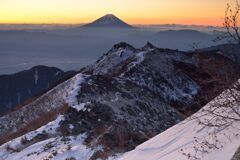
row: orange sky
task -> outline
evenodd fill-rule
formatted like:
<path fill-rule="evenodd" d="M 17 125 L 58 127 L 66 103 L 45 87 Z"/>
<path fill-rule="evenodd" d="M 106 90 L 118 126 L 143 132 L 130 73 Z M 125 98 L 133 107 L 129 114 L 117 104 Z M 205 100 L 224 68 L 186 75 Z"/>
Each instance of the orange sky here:
<path fill-rule="evenodd" d="M 80 23 L 88 23 L 106 14 L 110 13 L 114 14 L 125 21 L 130 24 L 164 24 L 168 23 L 183 24 L 217 25 L 221 25 L 227 2 L 234 4 L 235 0 L 0 0 L 0 23 L 71 23 L 75 24 Z"/>

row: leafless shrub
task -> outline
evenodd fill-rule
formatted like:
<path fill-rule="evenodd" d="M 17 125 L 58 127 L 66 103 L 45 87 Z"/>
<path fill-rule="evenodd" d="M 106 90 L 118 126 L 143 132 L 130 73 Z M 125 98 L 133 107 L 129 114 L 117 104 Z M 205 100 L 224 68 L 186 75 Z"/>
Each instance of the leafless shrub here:
<path fill-rule="evenodd" d="M 29 143 L 29 140 L 25 137 L 27 136 L 23 136 L 21 139 L 21 144 L 25 145 Z"/>
<path fill-rule="evenodd" d="M 240 126 L 234 124 L 240 124 L 240 82 L 239 80 L 236 82 L 222 94 L 209 103 L 205 108 L 201 109 L 201 111 L 196 114 L 189 120 L 196 120 L 199 126 L 203 128 L 208 127 L 210 131 L 209 130 L 208 136 L 211 139 L 201 139 L 195 138 L 192 145 L 194 150 L 189 154 L 188 151 L 181 149 L 180 153 L 192 160 L 199 160 L 206 154 L 223 147 L 223 144 L 218 136 L 220 132 L 224 133 L 224 136 L 231 141 L 232 136 L 239 136 Z M 224 32 L 218 32 L 219 34 L 215 41 L 228 40 L 229 43 L 240 45 L 239 21 L 240 11 L 240 3 L 236 0 L 236 4 L 234 8 L 228 3 L 225 12 L 225 16 L 223 20 L 223 27 L 227 30 Z M 230 127 L 235 129 L 239 132 L 234 133 L 224 132 L 222 131 L 228 130 Z M 229 77 L 227 75 L 225 82 L 229 81 Z"/>
<path fill-rule="evenodd" d="M 76 158 L 74 157 L 70 157 L 68 158 L 64 159 L 66 160 L 76 160 Z"/>
<path fill-rule="evenodd" d="M 54 146 L 53 142 L 50 142 L 45 145 L 44 146 L 43 151 L 46 151 L 54 147 Z"/>
<path fill-rule="evenodd" d="M 202 109 L 202 112 L 200 116 L 198 115 L 194 117 L 198 119 L 200 125 L 212 127 L 216 128 L 217 131 L 221 131 L 230 126 L 235 122 L 239 122 L 240 124 L 240 111 L 239 107 L 240 103 L 240 81 L 238 81 L 233 84 L 231 88 L 228 89 L 225 93 L 220 95 L 213 100 L 213 101 L 209 103 L 209 107 L 205 108 Z"/>
<path fill-rule="evenodd" d="M 235 43 L 240 44 L 239 23 L 238 25 L 239 19 L 240 9 L 240 5 L 238 1 L 239 0 L 236 0 L 236 4 L 235 7 L 233 7 L 229 4 L 227 4 L 227 7 L 225 11 L 225 15 L 223 19 L 223 27 L 227 30 L 224 32 L 216 31 L 219 36 L 214 40 L 216 41 L 227 40 L 232 43 Z"/>

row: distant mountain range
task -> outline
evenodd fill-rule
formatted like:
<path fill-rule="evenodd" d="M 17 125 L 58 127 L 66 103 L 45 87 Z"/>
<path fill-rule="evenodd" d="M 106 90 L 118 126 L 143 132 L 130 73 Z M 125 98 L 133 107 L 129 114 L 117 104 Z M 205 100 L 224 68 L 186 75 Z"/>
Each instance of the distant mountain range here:
<path fill-rule="evenodd" d="M 189 38 L 190 37 L 194 37 L 196 39 L 204 39 L 209 40 L 210 37 L 211 39 L 211 35 L 206 33 L 195 30 L 185 29 L 181 29 L 183 30 L 172 30 L 160 31 L 156 33 L 156 36 L 158 36 L 162 38 L 169 38 L 169 39 L 178 37 L 180 39 L 184 40 Z"/>
<path fill-rule="evenodd" d="M 13 73 L 14 69 L 18 71 L 33 67 L 35 65 L 41 64 L 48 65 L 54 65 L 64 70 L 77 69 L 96 60 L 103 52 L 116 43 L 120 41 L 125 41 L 137 46 L 142 46 L 146 41 L 150 41 L 162 48 L 178 49 L 184 51 L 193 49 L 195 43 L 199 49 L 209 47 L 217 44 L 213 42 L 215 35 L 191 30 L 178 30 L 156 31 L 150 30 L 152 31 L 137 28 L 125 29 L 127 28 L 97 27 L 79 27 L 74 29 L 62 31 L 41 32 L 27 31 L 0 31 L 0 65 L 8 66 L 14 63 L 26 63 L 27 65 L 19 67 L 0 67 L 0 74 L 9 72 Z M 14 57 L 14 62 L 5 60 L 11 59 Z M 74 61 L 76 63 L 66 63 Z M 33 64 L 31 62 L 39 62 Z M 59 65 L 55 63 L 60 62 Z"/>

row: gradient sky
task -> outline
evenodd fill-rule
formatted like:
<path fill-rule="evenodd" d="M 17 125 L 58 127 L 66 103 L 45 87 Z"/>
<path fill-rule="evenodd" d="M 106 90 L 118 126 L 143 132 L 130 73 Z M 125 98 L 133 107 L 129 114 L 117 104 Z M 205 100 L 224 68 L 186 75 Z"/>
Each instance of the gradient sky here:
<path fill-rule="evenodd" d="M 106 14 L 110 13 L 114 14 L 125 21 L 130 24 L 173 24 L 171 23 L 180 24 L 189 24 L 212 25 L 221 25 L 227 3 L 231 3 L 234 4 L 235 0 L 0 0 L 0 23 L 74 23 L 72 24 L 80 23 L 88 23 Z"/>

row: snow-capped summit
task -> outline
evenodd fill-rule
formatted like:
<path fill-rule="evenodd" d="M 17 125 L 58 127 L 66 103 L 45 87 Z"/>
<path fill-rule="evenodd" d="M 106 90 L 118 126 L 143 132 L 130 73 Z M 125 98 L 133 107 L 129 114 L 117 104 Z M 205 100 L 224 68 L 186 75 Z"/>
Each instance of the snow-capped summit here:
<path fill-rule="evenodd" d="M 132 26 L 126 23 L 114 15 L 112 14 L 108 14 L 98 19 L 91 23 L 85 25 L 82 27 L 112 27 L 117 28 L 115 27 L 120 28 L 132 28 Z"/>

